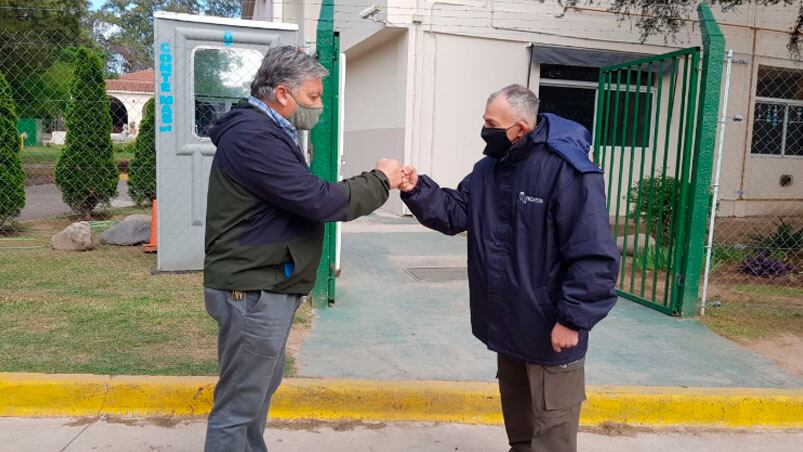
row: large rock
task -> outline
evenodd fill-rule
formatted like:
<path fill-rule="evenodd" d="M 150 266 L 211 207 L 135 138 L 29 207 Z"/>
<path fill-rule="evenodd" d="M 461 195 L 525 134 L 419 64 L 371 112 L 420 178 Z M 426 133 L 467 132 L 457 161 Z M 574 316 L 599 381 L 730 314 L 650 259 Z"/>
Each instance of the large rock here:
<path fill-rule="evenodd" d="M 123 222 L 134 221 L 150 222 L 151 220 L 151 215 L 149 214 L 133 214 L 124 218 Z"/>
<path fill-rule="evenodd" d="M 132 220 L 120 223 L 108 229 L 101 234 L 101 242 L 109 245 L 130 246 L 146 243 L 150 240 L 150 221 L 140 221 Z"/>
<path fill-rule="evenodd" d="M 92 235 L 89 223 L 85 222 L 78 222 L 72 224 L 52 237 L 51 242 L 53 248 L 57 250 L 74 251 L 83 251 L 93 249 Z"/>
<path fill-rule="evenodd" d="M 645 248 L 645 243 L 649 243 L 649 250 L 655 250 L 656 242 L 652 237 L 644 234 L 638 234 L 638 236 L 634 235 L 622 236 L 617 237 L 617 245 L 620 253 L 623 253 L 625 242 L 627 245 L 627 255 L 631 256 L 634 254 L 634 250 L 636 243 L 636 236 L 639 243 L 637 243 L 640 252 L 643 252 Z"/>

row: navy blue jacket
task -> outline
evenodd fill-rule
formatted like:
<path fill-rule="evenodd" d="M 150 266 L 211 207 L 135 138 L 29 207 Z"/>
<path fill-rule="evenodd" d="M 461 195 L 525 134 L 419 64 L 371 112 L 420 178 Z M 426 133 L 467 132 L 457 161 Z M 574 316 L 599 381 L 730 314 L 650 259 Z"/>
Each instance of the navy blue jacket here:
<path fill-rule="evenodd" d="M 602 171 L 588 159 L 590 134 L 582 125 L 551 114 L 541 114 L 535 130 L 515 144 L 507 156 L 499 160 L 487 157 L 479 161 L 455 190 L 440 187 L 427 176 L 421 176 L 415 190 L 401 195 L 403 200 L 423 225 L 451 236 L 468 230 L 468 270 L 473 334 L 494 351 L 532 363 L 550 365 L 566 364 L 581 359 L 587 351 L 589 330 L 613 308 L 617 299 L 615 291 L 620 255 L 611 234 L 606 206 Z M 556 321 L 581 333 L 579 345 L 556 354 L 551 345 L 551 333 Z"/>

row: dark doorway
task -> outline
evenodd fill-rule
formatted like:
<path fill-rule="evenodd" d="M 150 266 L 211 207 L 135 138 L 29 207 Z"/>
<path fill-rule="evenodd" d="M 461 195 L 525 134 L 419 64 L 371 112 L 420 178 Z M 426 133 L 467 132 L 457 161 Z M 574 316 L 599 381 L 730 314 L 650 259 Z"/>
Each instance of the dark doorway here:
<path fill-rule="evenodd" d="M 113 124 L 112 133 L 122 133 L 128 123 L 128 113 L 126 108 L 120 100 L 114 97 L 110 97 L 110 106 Z"/>
<path fill-rule="evenodd" d="M 594 116 L 596 96 L 596 89 L 583 87 L 559 86 L 541 84 L 539 89 L 540 99 L 540 106 L 539 111 L 547 113 L 553 113 L 581 124 L 590 131 L 594 131 Z"/>

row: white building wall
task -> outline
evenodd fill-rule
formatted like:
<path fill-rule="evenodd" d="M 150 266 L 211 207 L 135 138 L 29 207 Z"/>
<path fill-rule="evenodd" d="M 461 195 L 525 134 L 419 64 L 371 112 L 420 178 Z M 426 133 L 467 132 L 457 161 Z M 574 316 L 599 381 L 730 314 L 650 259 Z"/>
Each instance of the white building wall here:
<path fill-rule="evenodd" d="M 604 10 L 610 2 L 601 2 L 564 12 L 555 2 L 488 1 L 470 0 L 439 2 L 424 0 L 388 0 L 381 18 L 388 26 L 409 28 L 407 56 L 387 46 L 373 50 L 389 53 L 385 57 L 371 56 L 385 65 L 359 66 L 361 85 L 349 84 L 347 115 L 354 114 L 349 107 L 356 97 L 374 95 L 377 83 L 385 83 L 389 56 L 395 55 L 406 60 L 407 77 L 405 113 L 405 160 L 432 175 L 445 186 L 455 186 L 481 155 L 482 143 L 479 138 L 480 118 L 485 99 L 490 92 L 510 83 L 526 83 L 528 58 L 527 43 L 654 54 L 702 44 L 697 24 L 684 30 L 673 39 L 655 36 L 640 44 L 640 31 L 629 21 L 619 23 L 615 15 Z M 752 215 L 769 212 L 803 213 L 803 158 L 750 155 L 756 76 L 759 64 L 802 69 L 801 64 L 793 61 L 786 48 L 789 27 L 797 14 L 795 6 L 756 7 L 749 4 L 726 14 L 713 8 L 727 40 L 727 47 L 734 49 L 736 61 L 733 68 L 730 114 L 741 114 L 745 121 L 729 123 L 723 165 L 721 215 Z M 360 23 L 355 13 L 336 15 L 336 28 L 340 29 L 342 42 L 361 51 L 372 45 L 371 36 L 378 28 L 375 22 Z M 377 104 L 371 112 L 384 117 L 396 104 Z M 778 184 L 781 174 L 791 174 L 798 182 L 783 188 Z M 538 92 L 538 67 L 534 64 L 530 81 L 532 90 Z M 348 0 L 351 9 L 373 5 L 370 1 Z M 357 129 L 354 118 L 348 118 L 351 130 Z M 353 68 L 350 61 L 347 74 L 351 77 Z"/>
<path fill-rule="evenodd" d="M 445 186 L 454 187 L 469 173 L 476 162 L 483 157 L 484 142 L 479 138 L 483 122 L 482 117 L 487 99 L 490 93 L 513 83 L 526 84 L 528 60 L 529 55 L 526 42 L 492 40 L 432 33 L 435 62 L 434 78 L 424 81 L 432 84 L 431 88 L 435 95 L 426 97 L 427 102 L 422 112 L 420 124 L 425 127 L 428 123 L 431 128 L 431 141 L 420 145 L 422 155 L 419 164 L 424 169 L 437 181 Z M 502 70 L 492 70 L 492 68 L 505 68 Z"/>
<path fill-rule="evenodd" d="M 347 178 L 373 168 L 377 160 L 383 158 L 391 158 L 404 161 L 405 128 L 406 69 L 407 37 L 406 31 L 395 31 L 382 38 L 385 40 L 361 54 L 347 53 L 347 68 L 345 102 L 345 127 L 343 157 L 343 175 Z M 391 200 L 382 209 L 398 214 L 402 214 L 402 206 L 398 196 L 391 196 Z"/>

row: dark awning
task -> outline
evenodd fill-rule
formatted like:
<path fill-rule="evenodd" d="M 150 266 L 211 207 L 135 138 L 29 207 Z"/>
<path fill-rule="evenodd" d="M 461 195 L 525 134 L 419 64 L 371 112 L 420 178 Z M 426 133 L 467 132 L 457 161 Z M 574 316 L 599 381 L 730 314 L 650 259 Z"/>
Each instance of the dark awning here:
<path fill-rule="evenodd" d="M 532 59 L 533 63 L 540 64 L 551 64 L 572 66 L 591 67 L 601 68 L 607 66 L 625 63 L 631 61 L 651 56 L 650 54 L 578 48 L 550 46 L 546 46 L 533 44 Z"/>

